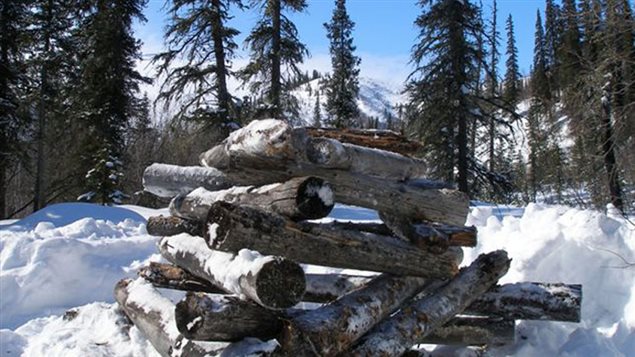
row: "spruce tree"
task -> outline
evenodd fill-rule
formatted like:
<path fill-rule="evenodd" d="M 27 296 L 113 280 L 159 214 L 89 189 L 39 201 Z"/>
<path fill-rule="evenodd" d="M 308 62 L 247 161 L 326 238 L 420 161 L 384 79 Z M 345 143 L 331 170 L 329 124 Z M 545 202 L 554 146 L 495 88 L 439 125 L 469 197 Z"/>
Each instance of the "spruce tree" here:
<path fill-rule="evenodd" d="M 563 0 L 563 6 L 562 13 L 564 26 L 562 30 L 562 39 L 558 49 L 559 59 L 558 81 L 561 88 L 565 89 L 574 82 L 580 68 L 581 48 L 580 40 L 581 38 L 578 19 L 579 15 L 577 9 L 575 0 Z"/>
<path fill-rule="evenodd" d="M 316 128 L 320 128 L 322 125 L 321 113 L 320 102 L 320 92 L 319 88 L 316 92 L 316 99 L 313 114 L 313 123 L 312 125 Z"/>
<path fill-rule="evenodd" d="M 531 92 L 533 97 L 542 102 L 550 101 L 551 97 L 551 93 L 549 89 L 548 80 L 546 71 L 547 69 L 544 33 L 540 11 L 537 11 L 537 16 L 534 41 L 534 53 L 531 77 Z"/>
<path fill-rule="evenodd" d="M 506 22 L 507 43 L 506 50 L 506 68 L 504 84 L 503 98 L 508 105 L 515 108 L 519 101 L 520 92 L 519 83 L 520 74 L 518 64 L 518 52 L 515 41 L 514 28 L 512 17 L 510 13 Z"/>
<path fill-rule="evenodd" d="M 228 135 L 228 122 L 237 119 L 232 97 L 227 88 L 227 80 L 232 74 L 230 61 L 234 56 L 237 46 L 233 39 L 240 32 L 226 25 L 230 17 L 229 10 L 232 5 L 240 9 L 244 7 L 241 0 L 171 0 L 169 9 L 170 17 L 165 36 L 167 50 L 155 56 L 152 61 L 158 65 L 158 75 L 166 77 L 160 88 L 159 100 L 164 100 L 166 105 L 175 104 L 179 106 L 178 117 L 198 119 L 206 129 L 220 130 L 219 136 L 222 138 Z"/>
<path fill-rule="evenodd" d="M 136 97 L 140 83 L 150 81 L 138 73 L 135 67 L 136 60 L 140 59 L 140 43 L 132 36 L 132 23 L 133 19 L 146 20 L 142 14 L 143 0 L 99 0 L 91 7 L 91 12 L 82 25 L 81 79 L 76 100 L 78 118 L 85 126 L 81 150 L 83 158 L 84 172 L 104 172 L 103 165 L 109 169 L 120 166 L 114 161 L 120 161 L 124 143 L 124 134 L 132 119 L 139 111 L 142 106 L 142 100 Z M 97 175 L 95 179 L 86 180 L 86 189 L 88 194 L 81 197 L 98 199 L 103 204 L 115 202 L 120 198 L 119 180 L 112 184 L 114 176 Z"/>
<path fill-rule="evenodd" d="M 328 114 L 329 123 L 335 127 L 340 128 L 350 127 L 359 114 L 359 110 L 356 101 L 359 94 L 359 72 L 360 58 L 354 55 L 355 48 L 352 35 L 354 25 L 347 13 L 345 0 L 336 0 L 336 5 L 330 23 L 324 24 L 330 44 L 329 49 L 331 55 L 332 73 L 326 89 L 327 100 L 326 105 L 326 110 Z"/>
<path fill-rule="evenodd" d="M 429 159 L 439 164 L 435 169 L 436 177 L 455 183 L 454 170 L 458 171 L 458 189 L 469 194 L 468 183 L 471 169 L 475 168 L 473 154 L 468 152 L 468 124 L 473 120 L 477 120 L 477 99 L 473 96 L 478 80 L 478 65 L 484 58 L 476 43 L 479 34 L 483 31 L 482 24 L 479 20 L 479 10 L 470 1 L 454 0 L 446 1 L 427 0 L 418 2 L 425 10 L 414 22 L 419 29 L 419 42 L 414 45 L 411 58 L 417 69 L 411 74 L 407 89 L 411 104 L 416 109 L 417 119 L 410 123 L 411 130 L 426 144 Z"/>
<path fill-rule="evenodd" d="M 284 14 L 285 10 L 296 12 L 304 11 L 307 5 L 305 0 L 253 0 L 252 5 L 261 7 L 262 16 L 246 39 L 245 44 L 250 52 L 250 62 L 240 72 L 240 76 L 244 84 L 248 84 L 250 89 L 256 96 L 258 110 L 256 117 L 270 116 L 276 118 L 285 118 L 296 115 L 298 111 L 297 99 L 292 96 L 291 91 L 296 78 L 300 77 L 302 73 L 298 66 L 308 54 L 306 46 L 300 42 L 296 28 L 292 21 Z M 284 67 L 285 73 L 281 72 Z"/>
<path fill-rule="evenodd" d="M 495 101 L 499 97 L 498 90 L 498 76 L 497 69 L 499 53 L 498 48 L 499 33 L 497 29 L 497 1 L 493 0 L 492 16 L 490 26 L 490 61 L 488 71 L 488 78 L 487 82 L 488 90 L 488 96 L 491 101 Z M 497 120 L 496 116 L 498 111 L 496 107 L 489 109 L 488 142 L 488 153 L 489 155 L 488 168 L 490 172 L 495 172 L 495 162 L 496 164 L 495 142 L 497 134 L 496 126 Z"/>
<path fill-rule="evenodd" d="M 561 45 L 563 28 L 561 10 L 557 4 L 554 4 L 554 0 L 546 0 L 545 14 L 544 37 L 545 69 L 549 84 L 549 88 L 553 95 L 558 96 L 557 94 L 560 88 L 559 83 L 559 76 L 560 60 L 558 52 Z"/>

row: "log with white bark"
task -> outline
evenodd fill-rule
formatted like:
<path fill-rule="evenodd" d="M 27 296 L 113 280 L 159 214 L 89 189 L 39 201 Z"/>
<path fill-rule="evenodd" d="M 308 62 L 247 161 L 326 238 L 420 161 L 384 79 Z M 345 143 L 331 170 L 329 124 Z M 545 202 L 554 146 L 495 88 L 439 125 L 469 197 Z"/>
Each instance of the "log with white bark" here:
<path fill-rule="evenodd" d="M 334 206 L 334 199 L 331 185 L 320 178 L 310 177 L 297 177 L 284 182 L 258 187 L 253 186 L 237 187 L 213 192 L 199 188 L 185 195 L 180 195 L 174 198 L 170 204 L 170 211 L 172 215 L 197 221 L 205 221 L 211 206 L 214 202 L 223 201 L 237 204 L 248 205 L 272 211 L 295 220 L 315 219 L 322 218 L 328 215 Z"/>
<path fill-rule="evenodd" d="M 460 313 L 476 299 L 490 288 L 507 272 L 510 262 L 505 251 L 496 251 L 478 257 L 469 267 L 462 269 L 460 273 L 447 284 L 424 298 L 413 302 L 405 306 L 393 316 L 383 321 L 367 334 L 352 351 L 351 356 L 375 356 L 379 355 L 392 356 L 400 356 L 408 349 L 440 326 L 444 325 L 456 315 Z"/>
<path fill-rule="evenodd" d="M 149 166 L 144 170 L 143 177 L 143 184 L 144 190 L 160 197 L 164 197 L 171 198 L 179 194 L 185 194 L 199 187 L 203 187 L 209 190 L 219 190 L 228 188 L 235 185 L 227 176 L 217 169 L 209 167 L 184 167 L 173 165 L 156 163 Z"/>
<path fill-rule="evenodd" d="M 220 294 L 226 294 L 225 290 L 213 285 L 206 280 L 195 276 L 180 267 L 168 264 L 164 264 L 155 262 L 151 262 L 148 266 L 143 267 L 138 271 L 138 275 L 156 287 L 188 291 L 193 291 Z"/>
<path fill-rule="evenodd" d="M 148 218 L 146 226 L 148 234 L 155 236 L 169 236 L 183 233 L 187 233 L 194 236 L 202 236 L 203 230 L 202 221 L 195 221 L 173 216 L 154 216 Z"/>
<path fill-rule="evenodd" d="M 256 339 L 250 339 L 232 344 L 221 342 L 210 342 L 192 341 L 182 336 L 177 329 L 174 314 L 175 306 L 170 300 L 164 297 L 148 283 L 141 279 L 133 280 L 126 279 L 118 282 L 114 290 L 115 299 L 124 312 L 153 346 L 161 356 L 166 357 L 176 356 L 205 357 L 221 356 L 226 357 L 235 357 L 248 355 L 259 356 L 271 356 L 276 349 L 275 341 L 263 342 Z"/>
<path fill-rule="evenodd" d="M 498 318 L 478 317 L 468 317 L 462 316 L 454 318 L 442 326 L 438 327 L 429 334 L 416 342 L 418 344 L 460 345 L 470 345 L 481 346 L 483 345 L 496 346 L 513 343 L 515 338 L 515 321 Z"/>
<path fill-rule="evenodd" d="M 179 331 L 185 337 L 192 340 L 215 341 L 237 341 L 247 337 L 253 337 L 266 340 L 276 337 L 282 328 L 282 321 L 283 315 L 262 307 L 250 301 L 241 300 L 234 296 L 213 295 L 189 292 L 183 300 L 176 304 L 175 314 L 176 324 Z"/>
<path fill-rule="evenodd" d="M 284 353 L 291 356 L 335 356 L 347 350 L 357 340 L 380 321 L 396 310 L 405 302 L 425 287 L 426 279 L 414 277 L 398 277 L 384 274 L 375 278 L 363 287 L 350 293 L 331 303 L 319 308 L 305 313 L 287 321 L 282 335 L 279 339 Z"/>
<path fill-rule="evenodd" d="M 294 223 L 277 214 L 266 212 L 252 207 L 235 205 L 225 202 L 217 202 L 212 205 L 205 229 L 205 236 L 210 247 L 219 251 L 236 252 L 244 248 L 253 249 L 264 254 L 281 255 L 299 262 L 327 266 L 383 272 L 401 275 L 409 275 L 436 278 L 446 278 L 455 275 L 462 258 L 462 252 L 460 248 L 438 255 L 425 252 L 398 238 L 355 231 L 319 228 L 312 224 Z"/>
<path fill-rule="evenodd" d="M 254 121 L 249 125 L 231 134 L 226 144 L 221 147 L 225 150 L 227 159 L 203 162 L 207 166 L 222 168 L 226 175 L 234 182 L 246 185 L 259 185 L 283 181 L 293 177 L 306 176 L 317 176 L 332 183 L 337 202 L 365 207 L 423 220 L 463 226 L 468 212 L 469 200 L 465 194 L 455 190 L 440 189 L 434 184 L 426 185 L 417 180 L 417 186 L 412 186 L 405 182 L 377 177 L 361 172 L 333 169 L 312 163 L 307 158 L 306 152 L 311 140 L 302 131 L 294 130 L 286 123 L 274 120 Z M 391 165 L 375 165 L 374 169 Z M 228 167 L 222 167 L 228 162 Z"/>
<path fill-rule="evenodd" d="M 234 254 L 211 250 L 206 244 L 204 239 L 186 234 L 181 234 L 176 236 L 166 237 L 159 242 L 159 249 L 162 256 L 172 263 L 188 271 L 192 274 L 209 281 L 213 285 L 221 288 L 229 293 L 245 296 L 265 307 L 273 309 L 289 308 L 299 302 L 305 290 L 305 279 L 303 270 L 298 264 L 285 258 L 270 256 L 264 256 L 256 252 L 241 248 Z"/>

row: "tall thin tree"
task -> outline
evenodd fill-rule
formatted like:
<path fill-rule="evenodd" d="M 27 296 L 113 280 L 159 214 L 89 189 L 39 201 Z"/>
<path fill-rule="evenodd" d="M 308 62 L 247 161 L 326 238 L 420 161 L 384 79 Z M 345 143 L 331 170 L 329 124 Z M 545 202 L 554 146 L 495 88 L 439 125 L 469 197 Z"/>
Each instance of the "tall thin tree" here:
<path fill-rule="evenodd" d="M 518 62 L 518 51 L 515 40 L 514 27 L 512 16 L 511 14 L 507 17 L 506 26 L 507 39 L 506 54 L 506 69 L 504 83 L 503 98 L 508 105 L 515 108 L 519 100 L 520 93 L 519 82 L 520 76 Z"/>

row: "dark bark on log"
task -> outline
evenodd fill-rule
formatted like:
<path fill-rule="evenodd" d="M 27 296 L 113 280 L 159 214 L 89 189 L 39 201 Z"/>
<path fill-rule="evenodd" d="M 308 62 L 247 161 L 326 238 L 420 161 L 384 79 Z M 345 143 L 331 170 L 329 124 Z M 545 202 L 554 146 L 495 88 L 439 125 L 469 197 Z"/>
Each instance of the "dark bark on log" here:
<path fill-rule="evenodd" d="M 468 308 L 468 313 L 493 316 L 501 316 L 507 319 L 540 320 L 580 322 L 581 315 L 582 285 L 569 285 L 553 283 L 546 283 L 526 282 L 524 283 L 507 284 L 500 286 L 496 286 L 472 303 Z"/>
<path fill-rule="evenodd" d="M 199 187 L 214 191 L 228 188 L 235 185 L 225 174 L 215 168 L 194 166 L 190 167 L 184 167 L 172 165 L 155 163 L 149 166 L 144 170 L 143 177 L 143 184 L 144 190 L 160 197 L 166 197 L 171 198 L 178 195 L 187 193 Z"/>
<path fill-rule="evenodd" d="M 210 247 L 221 251 L 236 252 L 244 248 L 252 249 L 265 254 L 282 255 L 299 262 L 320 265 L 383 272 L 401 275 L 409 275 L 436 278 L 447 278 L 456 274 L 462 255 L 462 250 L 451 250 L 441 255 L 435 255 L 422 251 L 397 238 L 352 231 L 316 228 L 315 225 L 291 222 L 278 215 L 262 211 L 251 207 L 239 206 L 224 202 L 216 202 L 211 208 L 206 227 L 205 236 Z"/>
<path fill-rule="evenodd" d="M 256 340 L 243 341 L 233 344 L 218 342 L 204 342 L 192 341 L 185 338 L 178 332 L 174 317 L 174 304 L 159 294 L 150 284 L 126 279 L 118 282 L 114 290 L 115 299 L 124 312 L 155 348 L 160 355 L 165 357 L 176 356 L 206 357 L 221 356 L 227 357 L 244 355 L 246 351 L 253 352 L 255 356 L 269 356 L 273 352 L 271 346 Z"/>
<path fill-rule="evenodd" d="M 305 279 L 303 269 L 296 263 L 282 257 L 263 256 L 255 252 L 243 250 L 237 255 L 210 250 L 203 239 L 185 234 L 163 238 L 158 246 L 162 256 L 172 263 L 181 267 L 192 274 L 208 281 L 213 285 L 220 287 L 230 293 L 246 296 L 262 306 L 273 309 L 279 309 L 291 307 L 299 302 L 305 290 Z"/>
<path fill-rule="evenodd" d="M 303 131 L 299 130 L 294 131 L 288 124 L 278 121 L 262 121 L 234 132 L 224 146 L 230 164 L 227 168 L 221 167 L 228 161 L 204 162 L 205 165 L 224 169 L 225 174 L 234 182 L 244 185 L 259 185 L 283 181 L 293 177 L 316 176 L 331 182 L 337 202 L 370 208 L 416 219 L 463 226 L 468 211 L 469 199 L 465 194 L 455 190 L 438 189 L 438 185 L 433 184 L 426 186 L 418 181 L 416 187 L 405 183 L 342 170 L 325 168 L 311 163 L 306 157 L 306 148 L 310 146 L 309 139 Z"/>
<path fill-rule="evenodd" d="M 214 202 L 223 201 L 243 205 L 247 205 L 273 211 L 294 220 L 316 219 L 328 216 L 334 205 L 333 191 L 330 184 L 319 178 L 311 177 L 297 177 L 282 183 L 258 187 L 249 186 L 245 187 L 234 187 L 230 189 L 212 192 L 199 188 L 186 195 L 180 195 L 174 198 L 170 204 L 170 214 L 184 218 L 204 222 L 207 217 L 209 209 Z"/>
<path fill-rule="evenodd" d="M 280 314 L 262 307 L 252 302 L 241 300 L 234 296 L 211 295 L 189 292 L 183 300 L 176 304 L 175 314 L 176 324 L 179 331 L 185 337 L 192 340 L 215 341 L 237 341 L 247 337 L 252 337 L 267 340 L 275 337 L 282 328 L 282 322 Z"/>
<path fill-rule="evenodd" d="M 279 339 L 283 352 L 291 356 L 335 356 L 345 351 L 358 339 L 380 321 L 396 310 L 407 300 L 411 298 L 426 285 L 425 278 L 407 277 L 397 277 L 384 274 L 375 278 L 362 288 L 351 293 L 329 304 L 301 315 L 286 322 L 283 334 Z"/>
<path fill-rule="evenodd" d="M 515 342 L 515 324 L 514 320 L 510 320 L 491 318 L 467 317 L 455 317 L 443 326 L 437 328 L 427 336 L 417 341 L 417 344 L 467 345 L 482 345 L 497 346 Z"/>
<path fill-rule="evenodd" d="M 170 236 L 185 233 L 195 236 L 202 236 L 203 230 L 202 221 L 199 222 L 173 216 L 156 216 L 148 218 L 146 227 L 148 234 L 155 236 Z"/>
<path fill-rule="evenodd" d="M 433 223 L 415 223 L 415 221 L 406 217 L 401 217 L 386 213 L 380 211 L 380 217 L 389 229 L 398 237 L 406 240 L 418 247 L 429 251 L 438 254 L 442 253 L 447 250 L 449 246 L 465 246 L 472 247 L 476 246 L 477 240 L 477 232 L 475 227 L 455 226 L 445 224 Z"/>
<path fill-rule="evenodd" d="M 343 143 L 347 143 L 389 151 L 399 153 L 403 155 L 413 155 L 423 148 L 419 143 L 409 140 L 403 136 L 391 131 L 385 130 L 338 129 L 320 128 L 306 128 L 308 135 L 312 137 L 321 137 L 335 139 Z"/>
<path fill-rule="evenodd" d="M 212 293 L 219 294 L 226 294 L 225 290 L 213 285 L 206 280 L 197 277 L 177 266 L 152 262 L 147 266 L 142 268 L 138 271 L 138 275 L 156 287 L 180 290 Z"/>
<path fill-rule="evenodd" d="M 351 354 L 355 356 L 375 356 L 379 355 L 392 356 L 399 356 L 437 328 L 447 323 L 451 318 L 460 313 L 476 299 L 496 283 L 498 279 L 506 273 L 509 267 L 510 262 L 505 251 L 496 251 L 488 254 L 479 256 L 470 266 L 464 269 L 453 279 L 447 284 L 428 296 L 405 306 L 396 314 L 380 323 L 363 338 Z"/>
<path fill-rule="evenodd" d="M 374 276 L 357 276 L 333 274 L 306 274 L 306 291 L 302 300 L 308 302 L 328 303 L 335 300 L 344 295 L 349 293 L 354 290 L 360 288 L 369 282 Z"/>

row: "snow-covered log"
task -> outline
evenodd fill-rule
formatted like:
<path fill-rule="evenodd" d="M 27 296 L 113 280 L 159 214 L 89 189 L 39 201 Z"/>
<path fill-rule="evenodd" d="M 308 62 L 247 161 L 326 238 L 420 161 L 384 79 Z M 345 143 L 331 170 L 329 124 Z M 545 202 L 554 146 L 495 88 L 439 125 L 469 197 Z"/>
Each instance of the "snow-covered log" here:
<path fill-rule="evenodd" d="M 350 355 L 357 356 L 375 356 L 379 355 L 394 356 L 399 356 L 437 328 L 445 324 L 456 315 L 460 313 L 476 299 L 492 286 L 507 272 L 510 262 L 505 251 L 495 251 L 478 257 L 469 267 L 462 269 L 460 273 L 448 283 L 431 294 L 421 299 L 408 304 L 393 316 L 383 321 L 367 334 L 354 349 Z"/>
<path fill-rule="evenodd" d="M 264 254 L 281 255 L 302 263 L 383 272 L 401 275 L 409 275 L 436 278 L 448 278 L 456 274 L 462 257 L 461 248 L 438 255 L 425 252 L 398 238 L 355 231 L 319 228 L 312 224 L 294 223 L 277 214 L 267 212 L 251 207 L 234 205 L 226 202 L 217 202 L 211 207 L 207 222 L 205 236 L 209 246 L 213 249 L 230 252 L 237 252 L 244 248 L 253 249 Z"/>
<path fill-rule="evenodd" d="M 175 314 L 176 324 L 179 331 L 185 337 L 192 340 L 215 341 L 237 341 L 247 337 L 253 337 L 266 340 L 276 337 L 282 328 L 281 314 L 262 307 L 250 301 L 241 300 L 234 296 L 213 295 L 189 292 L 183 300 L 176 304 Z"/>
<path fill-rule="evenodd" d="M 343 143 L 347 143 L 394 152 L 404 155 L 413 155 L 422 149 L 421 144 L 410 140 L 399 134 L 393 131 L 388 130 L 366 129 L 347 129 L 325 128 L 305 128 L 308 135 L 315 138 L 328 138 L 335 139 Z"/>
<path fill-rule="evenodd" d="M 169 236 L 183 233 L 187 233 L 194 236 L 202 236 L 203 230 L 202 221 L 194 221 L 172 216 L 154 216 L 148 218 L 146 226 L 148 234 L 155 236 Z"/>
<path fill-rule="evenodd" d="M 243 187 L 233 187 L 229 189 L 213 192 L 199 188 L 186 195 L 180 195 L 174 198 L 170 204 L 170 211 L 172 215 L 201 222 L 206 220 L 210 207 L 214 202 L 223 201 L 237 204 L 248 205 L 272 211 L 295 220 L 316 219 L 328 216 L 334 205 L 333 191 L 330 184 L 319 178 L 311 177 L 297 177 L 282 183 L 272 184 L 260 187 L 249 186 Z"/>
<path fill-rule="evenodd" d="M 171 198 L 179 194 L 185 194 L 199 187 L 214 191 L 228 188 L 234 185 L 222 172 L 214 168 L 208 167 L 187 167 L 165 164 L 154 163 L 145 169 L 143 175 L 143 184 L 144 190 L 160 197 L 164 197 Z"/>
<path fill-rule="evenodd" d="M 316 176 L 328 181 L 333 185 L 335 196 L 337 202 L 365 207 L 422 220 L 458 225 L 463 225 L 468 211 L 469 199 L 465 194 L 455 190 L 439 189 L 437 185 L 431 185 L 427 188 L 418 180 L 416 186 L 412 186 L 405 182 L 373 176 L 348 170 L 331 169 L 310 162 L 307 158 L 306 151 L 310 144 L 310 139 L 300 130 L 294 131 L 287 123 L 276 120 L 253 121 L 246 127 L 232 133 L 223 146 L 229 159 L 203 162 L 207 166 L 221 168 L 232 181 L 244 185 L 259 185 L 284 181 L 293 177 Z M 229 161 L 228 167 L 222 167 Z"/>
<path fill-rule="evenodd" d="M 174 316 L 175 306 L 170 300 L 164 297 L 148 283 L 140 279 L 135 280 L 125 279 L 117 283 L 114 291 L 115 299 L 125 313 L 135 325 L 155 348 L 160 355 L 164 357 L 180 356 L 201 357 L 208 357 L 221 356 L 225 357 L 252 356 L 270 356 L 277 348 L 275 341 L 263 342 L 256 339 L 245 340 L 232 344 L 221 342 L 210 342 L 192 341 L 182 336 L 177 329 Z"/>
<path fill-rule="evenodd" d="M 262 306 L 273 309 L 289 308 L 299 302 L 305 290 L 305 279 L 303 270 L 298 264 L 285 258 L 270 256 L 264 256 L 256 252 L 241 248 L 233 254 L 211 250 L 203 239 L 185 234 L 181 234 L 176 236 L 166 237 L 160 241 L 159 248 L 162 256 L 172 263 L 181 267 L 194 275 L 204 279 L 230 293 L 248 297 Z"/>
<path fill-rule="evenodd" d="M 398 277 L 384 274 L 375 278 L 363 287 L 350 293 L 331 303 L 319 308 L 305 313 L 287 321 L 282 335 L 279 340 L 285 353 L 291 356 L 335 356 L 347 350 L 357 340 L 380 321 L 396 310 L 405 302 L 426 286 L 426 279 L 414 277 Z"/>
<path fill-rule="evenodd" d="M 151 262 L 148 266 L 143 267 L 138 271 L 138 275 L 156 287 L 188 291 L 193 291 L 220 294 L 225 294 L 225 291 L 213 285 L 206 280 L 195 276 L 183 269 L 177 266 L 155 262 Z"/>

